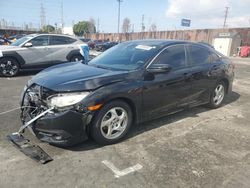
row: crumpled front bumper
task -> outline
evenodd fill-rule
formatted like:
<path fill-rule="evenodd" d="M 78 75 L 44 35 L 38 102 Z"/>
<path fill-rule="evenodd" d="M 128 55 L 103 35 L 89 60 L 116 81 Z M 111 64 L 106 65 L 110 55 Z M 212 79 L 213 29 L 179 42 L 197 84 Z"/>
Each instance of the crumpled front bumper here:
<path fill-rule="evenodd" d="M 92 117 L 93 116 L 89 113 L 82 114 L 73 110 L 67 110 L 67 111 L 56 113 L 53 114 L 49 113 L 45 116 L 41 118 L 36 121 L 32 128 L 34 132 L 38 139 L 42 141 L 57 145 L 64 146 L 68 146 L 76 144 L 81 142 L 87 139 L 88 138 L 87 131 L 87 127 L 90 123 Z"/>
<path fill-rule="evenodd" d="M 42 141 L 61 146 L 68 146 L 76 144 L 82 142 L 88 138 L 87 128 L 91 121 L 93 115 L 91 111 L 89 111 L 84 108 L 77 110 L 73 105 L 71 108 L 63 109 L 59 110 L 55 109 L 50 113 L 48 113 L 37 120 L 33 123 L 31 127 L 33 132 L 36 136 L 36 137 Z M 21 118 L 25 123 L 25 113 L 32 118 L 38 115 L 43 111 L 46 110 L 46 104 L 41 103 L 44 95 L 46 97 L 52 94 L 51 91 L 38 85 L 33 84 L 28 87 L 25 87 L 24 91 L 21 98 L 21 106 L 32 106 L 31 110 L 32 109 L 36 108 L 38 109 L 35 114 L 29 114 L 32 110 L 27 113 L 24 109 L 21 114 Z"/>

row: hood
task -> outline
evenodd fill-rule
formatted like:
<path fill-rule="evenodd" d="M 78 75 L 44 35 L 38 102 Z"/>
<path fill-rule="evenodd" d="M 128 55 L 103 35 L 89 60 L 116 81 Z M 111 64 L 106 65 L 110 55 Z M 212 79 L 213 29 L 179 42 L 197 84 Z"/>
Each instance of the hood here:
<path fill-rule="evenodd" d="M 83 64 L 79 62 L 75 62 L 73 63 L 67 63 L 51 67 L 42 71 L 32 78 L 31 83 L 35 83 L 39 85 L 58 92 L 76 91 L 93 90 L 101 86 L 124 80 L 124 74 L 128 74 L 127 71 L 113 71 L 105 69 L 95 67 Z"/>
<path fill-rule="evenodd" d="M 2 51 L 8 50 L 11 49 L 21 48 L 18 46 L 5 45 L 1 45 L 0 48 L 1 52 Z"/>

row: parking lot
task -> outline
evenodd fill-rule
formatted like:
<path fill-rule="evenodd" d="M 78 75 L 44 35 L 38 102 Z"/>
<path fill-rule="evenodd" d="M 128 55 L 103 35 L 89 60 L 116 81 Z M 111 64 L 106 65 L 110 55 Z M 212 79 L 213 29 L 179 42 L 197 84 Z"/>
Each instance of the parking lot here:
<path fill-rule="evenodd" d="M 20 125 L 19 110 L 0 115 L 0 187 L 85 187 L 210 187 L 249 187 L 250 183 L 250 110 L 250 61 L 245 59 L 234 59 L 236 66 L 236 74 L 232 94 L 228 96 L 224 106 L 215 110 L 211 110 L 205 107 L 198 107 L 156 120 L 134 126 L 127 137 L 123 142 L 113 145 L 101 147 L 90 140 L 74 147 L 63 149 L 39 142 L 28 133 L 25 134 L 41 147 L 55 160 L 44 165 L 35 162 L 16 149 L 12 144 L 5 140 L 6 135 L 17 130 Z M 35 72 L 27 72 L 13 78 L 0 78 L 0 113 L 15 108 L 19 106 L 19 97 L 25 84 Z"/>

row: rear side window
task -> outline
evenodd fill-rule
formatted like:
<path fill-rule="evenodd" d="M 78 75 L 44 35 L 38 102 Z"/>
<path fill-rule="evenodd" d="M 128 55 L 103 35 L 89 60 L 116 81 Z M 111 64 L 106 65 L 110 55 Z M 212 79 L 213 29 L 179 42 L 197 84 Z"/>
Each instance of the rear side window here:
<path fill-rule="evenodd" d="M 154 64 L 168 64 L 171 68 L 176 69 L 180 68 L 181 67 L 185 67 L 186 65 L 185 50 L 184 45 L 175 45 L 177 46 L 173 46 L 166 49 L 155 59 Z"/>
<path fill-rule="evenodd" d="M 48 41 L 49 37 L 47 36 L 40 36 L 36 37 L 32 39 L 31 39 L 30 43 L 31 42 L 33 46 L 47 46 L 49 42 L 48 43 L 49 39 Z"/>
<path fill-rule="evenodd" d="M 71 44 L 75 42 L 76 40 L 77 39 L 69 38 L 71 37 L 57 36 L 50 36 L 50 45 L 60 45 Z"/>
<path fill-rule="evenodd" d="M 205 48 L 197 46 L 191 45 L 188 47 L 189 51 L 188 49 L 189 55 L 189 63 L 193 64 L 194 65 L 198 65 L 203 64 L 210 63 L 210 51 Z"/>

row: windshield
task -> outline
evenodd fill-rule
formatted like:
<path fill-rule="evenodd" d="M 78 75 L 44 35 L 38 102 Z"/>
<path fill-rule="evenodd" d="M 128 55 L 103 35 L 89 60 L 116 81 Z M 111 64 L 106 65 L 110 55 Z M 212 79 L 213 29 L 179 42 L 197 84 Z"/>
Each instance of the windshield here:
<path fill-rule="evenodd" d="M 28 36 L 30 37 L 26 36 L 24 37 L 23 37 L 17 40 L 10 45 L 13 46 L 18 46 L 27 41 L 31 39 L 33 37 Z"/>
<path fill-rule="evenodd" d="M 159 50 L 160 46 L 150 45 L 146 45 L 134 42 L 126 42 L 116 45 L 115 47 L 111 48 L 95 58 L 88 63 L 89 65 L 96 66 L 102 68 L 112 69 L 125 70 L 134 70 L 144 65 L 148 62 L 156 55 Z"/>

